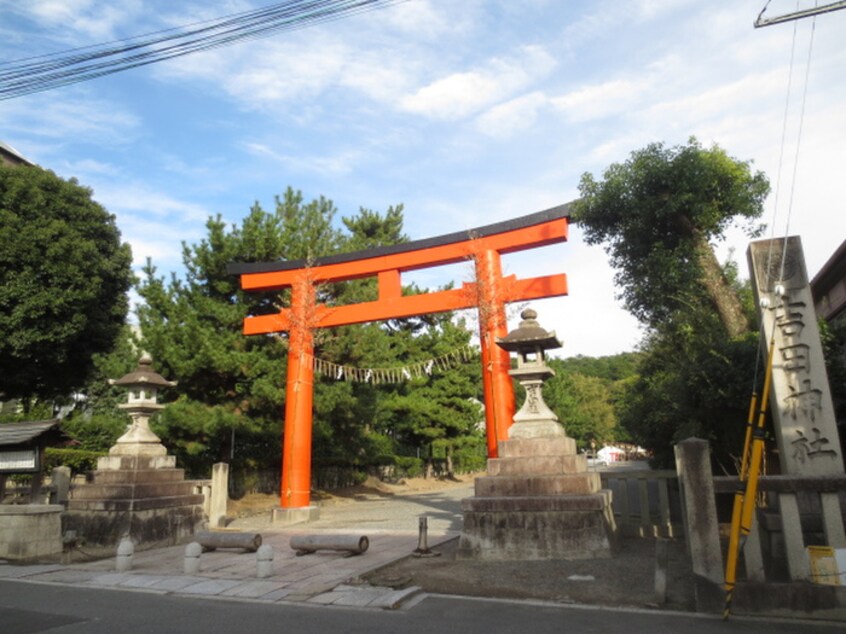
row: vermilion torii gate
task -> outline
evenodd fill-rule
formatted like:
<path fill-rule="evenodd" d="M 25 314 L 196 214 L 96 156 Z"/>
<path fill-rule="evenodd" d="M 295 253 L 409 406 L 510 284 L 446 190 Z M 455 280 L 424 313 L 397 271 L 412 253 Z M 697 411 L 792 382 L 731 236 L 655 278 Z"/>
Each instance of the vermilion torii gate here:
<path fill-rule="evenodd" d="M 272 291 L 291 287 L 291 306 L 275 314 L 246 317 L 242 331 L 247 335 L 289 332 L 289 341 L 280 504 L 284 510 L 310 506 L 313 381 L 313 328 L 324 328 L 477 307 L 479 314 L 481 354 L 486 417 L 487 448 L 489 457 L 497 457 L 497 442 L 506 439 L 515 408 L 508 353 L 496 344 L 496 339 L 507 335 L 506 303 L 568 294 L 565 273 L 524 279 L 503 276 L 500 255 L 567 241 L 569 210 L 566 204 L 533 214 L 467 231 L 407 243 L 321 258 L 314 261 L 285 261 L 262 263 L 231 263 L 227 271 L 239 275 L 244 291 Z M 474 261 L 475 281 L 459 288 L 415 295 L 401 295 L 402 272 L 467 261 Z M 316 303 L 315 285 L 376 276 L 378 280 L 378 300 L 332 307 Z"/>

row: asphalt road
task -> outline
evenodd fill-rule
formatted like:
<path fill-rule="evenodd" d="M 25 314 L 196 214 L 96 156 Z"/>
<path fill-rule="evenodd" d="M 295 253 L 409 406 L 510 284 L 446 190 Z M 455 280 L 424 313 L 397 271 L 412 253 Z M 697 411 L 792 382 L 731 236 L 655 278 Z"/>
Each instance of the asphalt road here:
<path fill-rule="evenodd" d="M 254 634 L 289 632 L 301 634 L 334 632 L 352 634 L 400 632 L 404 634 L 430 634 L 442 632 L 481 633 L 573 633 L 631 634 L 638 631 L 659 634 L 765 633 L 770 634 L 831 634 L 842 629 L 842 623 L 834 625 L 794 621 L 751 620 L 734 618 L 726 623 L 716 618 L 685 614 L 563 607 L 537 603 L 481 600 L 428 596 L 415 605 L 396 611 L 278 604 L 274 605 L 219 599 L 186 598 L 138 592 L 115 591 L 28 583 L 0 581 L 0 630 L 5 634 L 141 634 L 154 633 L 203 634 L 248 632 Z"/>

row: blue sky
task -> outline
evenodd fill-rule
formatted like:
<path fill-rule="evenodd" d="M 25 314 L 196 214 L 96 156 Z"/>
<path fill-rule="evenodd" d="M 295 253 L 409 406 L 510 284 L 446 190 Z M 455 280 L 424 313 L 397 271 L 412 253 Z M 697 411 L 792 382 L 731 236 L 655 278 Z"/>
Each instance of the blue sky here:
<path fill-rule="evenodd" d="M 181 269 L 181 241 L 196 242 L 205 237 L 205 218 L 218 214 L 237 224 L 256 201 L 270 211 L 274 197 L 290 185 L 310 199 L 322 195 L 334 200 L 341 215 L 354 215 L 360 207 L 383 211 L 391 204 L 404 203 L 407 235 L 416 240 L 533 213 L 576 198 L 580 174 L 600 172 L 650 142 L 683 143 L 693 134 L 707 146 L 714 142 L 768 174 L 775 188 L 782 143 L 783 114 L 788 103 L 785 152 L 777 211 L 772 194 L 764 218 L 779 236 L 785 234 L 812 20 L 795 23 L 796 60 L 789 103 L 787 87 L 794 23 L 754 30 L 752 24 L 766 0 L 650 0 L 575 2 L 556 0 L 411 0 L 382 10 L 166 62 L 59 89 L 0 102 L 0 139 L 41 165 L 93 188 L 95 197 L 113 213 L 139 267 L 149 255 L 162 274 Z M 845 10 L 816 19 L 801 144 L 788 233 L 802 236 L 809 272 L 813 275 L 846 237 L 842 185 L 846 153 Z M 9 60 L 108 41 L 267 5 L 272 1 L 52 0 L 0 0 L 0 59 Z M 643 333 L 615 299 L 613 272 L 601 247 L 588 247 L 575 226 L 569 243 L 504 258 L 504 271 L 522 276 L 567 272 L 570 296 L 534 302 L 541 323 L 565 341 L 561 355 L 602 355 L 635 349 Z M 424 286 L 471 279 L 469 266 L 419 273 L 413 279 Z M 718 248 L 722 259 L 733 249 L 744 271 L 747 238 L 734 230 Z M 768 15 L 793 11 L 794 0 L 771 0 Z"/>

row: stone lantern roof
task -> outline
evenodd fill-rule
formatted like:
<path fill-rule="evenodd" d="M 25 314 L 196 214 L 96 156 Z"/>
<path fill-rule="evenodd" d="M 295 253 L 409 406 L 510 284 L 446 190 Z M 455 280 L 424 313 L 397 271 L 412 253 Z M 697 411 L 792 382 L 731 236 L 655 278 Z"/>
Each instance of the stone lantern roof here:
<path fill-rule="evenodd" d="M 546 350 L 559 348 L 563 345 L 557 338 L 554 331 L 549 332 L 542 328 L 537 321 L 537 312 L 532 309 L 524 309 L 521 314 L 522 320 L 517 328 L 501 338 L 497 338 L 497 345 L 510 352 L 523 352 L 537 350 Z"/>
<path fill-rule="evenodd" d="M 177 385 L 177 381 L 169 381 L 156 372 L 152 368 L 152 358 L 148 353 L 144 353 L 139 360 L 139 365 L 135 370 L 116 380 L 109 380 L 110 384 L 128 388 L 135 386 L 173 387 Z"/>

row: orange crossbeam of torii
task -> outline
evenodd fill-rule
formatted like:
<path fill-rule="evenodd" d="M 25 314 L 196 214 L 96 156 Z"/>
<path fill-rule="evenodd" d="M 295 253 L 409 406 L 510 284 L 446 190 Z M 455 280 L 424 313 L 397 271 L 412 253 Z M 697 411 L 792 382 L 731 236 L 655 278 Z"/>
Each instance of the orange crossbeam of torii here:
<path fill-rule="evenodd" d="M 559 274 L 518 280 L 515 276 L 503 277 L 500 258 L 503 254 L 567 241 L 569 205 L 562 205 L 535 214 L 473 230 L 397 245 L 326 257 L 310 262 L 233 263 L 228 266 L 229 273 L 240 275 L 243 290 L 264 291 L 291 288 L 291 306 L 275 314 L 246 317 L 242 331 L 247 335 L 289 332 L 289 342 L 280 505 L 288 509 L 308 507 L 310 503 L 313 383 L 313 329 L 406 317 L 475 307 L 479 309 L 480 338 L 486 418 L 488 457 L 497 457 L 497 443 L 506 438 L 515 410 L 508 353 L 496 344 L 496 339 L 507 334 L 505 307 L 507 303 L 568 294 L 566 274 Z M 402 295 L 401 274 L 407 271 L 467 261 L 474 260 L 476 281 L 463 284 L 461 288 L 414 295 Z M 331 307 L 315 303 L 315 285 L 376 276 L 378 280 L 378 299 L 370 302 Z"/>

